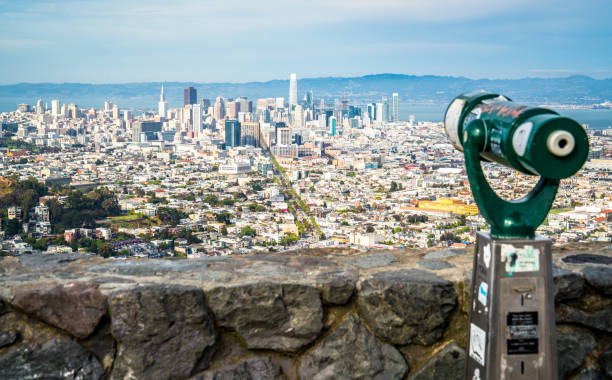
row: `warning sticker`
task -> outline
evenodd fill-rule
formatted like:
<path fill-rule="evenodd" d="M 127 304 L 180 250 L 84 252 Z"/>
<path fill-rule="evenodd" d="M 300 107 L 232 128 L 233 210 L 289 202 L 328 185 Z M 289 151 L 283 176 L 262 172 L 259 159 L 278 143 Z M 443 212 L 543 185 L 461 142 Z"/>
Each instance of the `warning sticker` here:
<path fill-rule="evenodd" d="M 538 311 L 534 311 L 530 312 L 508 312 L 506 319 L 508 330 L 507 349 L 509 355 L 531 354 L 538 353 L 538 333 L 537 329 L 538 321 Z"/>
<path fill-rule="evenodd" d="M 482 366 L 486 365 L 485 364 L 485 359 L 486 337 L 486 332 L 476 325 L 472 323 L 470 326 L 470 341 L 469 356 Z"/>
<path fill-rule="evenodd" d="M 537 338 L 537 326 L 533 325 L 529 325 L 525 326 L 508 326 L 509 337 L 515 339 Z"/>
<path fill-rule="evenodd" d="M 507 339 L 507 354 L 510 355 L 538 354 L 538 341 L 537 337 L 532 339 Z"/>
<path fill-rule="evenodd" d="M 508 326 L 531 325 L 538 325 L 538 311 L 530 311 L 528 312 L 511 312 L 507 313 L 506 321 Z"/>
<path fill-rule="evenodd" d="M 526 246 L 518 248 L 508 244 L 503 244 L 501 248 L 501 261 L 506 263 L 505 269 L 508 275 L 511 276 L 516 272 L 530 272 L 539 271 L 539 259 L 540 253 L 539 249 L 535 249 L 531 246 Z"/>

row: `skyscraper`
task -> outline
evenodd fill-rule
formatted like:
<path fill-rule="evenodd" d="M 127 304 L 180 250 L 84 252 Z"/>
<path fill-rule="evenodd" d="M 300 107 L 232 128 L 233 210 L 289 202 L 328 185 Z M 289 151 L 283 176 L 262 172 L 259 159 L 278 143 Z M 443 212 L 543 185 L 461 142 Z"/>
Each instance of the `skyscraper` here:
<path fill-rule="evenodd" d="M 199 137 L 202 133 L 202 115 L 201 108 L 200 104 L 194 104 L 192 107 L 193 125 L 192 123 L 193 127 L 192 129 Z"/>
<path fill-rule="evenodd" d="M 371 122 L 374 122 L 376 119 L 376 103 L 372 103 L 367 105 L 368 116 Z"/>
<path fill-rule="evenodd" d="M 60 101 L 56 99 L 52 100 L 52 115 L 54 116 L 58 116 L 60 113 Z"/>
<path fill-rule="evenodd" d="M 390 121 L 389 108 L 389 102 L 387 97 L 383 95 L 382 100 L 382 121 L 384 122 L 388 122 Z"/>
<path fill-rule="evenodd" d="M 202 108 L 202 109 L 205 113 L 211 105 L 211 103 L 210 99 L 209 99 L 204 98 L 200 100 L 200 104 Z"/>
<path fill-rule="evenodd" d="M 277 132 L 276 141 L 277 145 L 281 145 L 286 146 L 291 144 L 292 140 L 291 129 L 289 128 L 278 128 L 276 134 Z"/>
<path fill-rule="evenodd" d="M 249 108 L 249 102 L 246 97 L 242 97 L 241 95 L 235 102 L 239 104 L 238 111 L 239 112 L 251 112 L 251 110 Z"/>
<path fill-rule="evenodd" d="M 165 118 L 167 113 L 167 108 L 168 104 L 165 100 L 164 88 L 162 83 L 161 89 L 160 100 L 158 104 L 158 112 L 160 117 Z"/>
<path fill-rule="evenodd" d="M 240 123 L 236 120 L 225 120 L 225 145 L 227 149 L 231 147 L 235 147 L 240 146 L 241 138 L 241 127 Z"/>
<path fill-rule="evenodd" d="M 280 108 L 284 108 L 284 98 L 282 97 L 277 97 L 275 100 L 275 108 L 280 109 Z"/>
<path fill-rule="evenodd" d="M 67 108 L 68 113 L 71 118 L 74 119 L 80 118 L 80 111 L 77 105 L 75 104 L 69 104 Z"/>
<path fill-rule="evenodd" d="M 219 97 L 217 99 L 214 105 L 213 115 L 214 119 L 219 120 L 223 119 L 225 116 L 225 109 L 224 104 Z"/>
<path fill-rule="evenodd" d="M 289 99 L 289 109 L 291 109 L 293 105 L 297 105 L 298 103 L 298 95 L 297 82 L 297 78 L 296 73 L 291 73 L 290 78 Z"/>
<path fill-rule="evenodd" d="M 117 104 L 113 104 L 112 111 L 112 116 L 114 120 L 119 120 L 120 118 L 119 106 Z"/>
<path fill-rule="evenodd" d="M 184 88 L 184 105 L 196 104 L 197 102 L 197 92 L 195 88 L 191 86 Z"/>
<path fill-rule="evenodd" d="M 304 114 L 303 109 L 300 105 L 296 105 L 294 110 L 293 125 L 295 128 L 299 128 L 303 127 L 304 118 Z"/>
<path fill-rule="evenodd" d="M 383 103 L 376 103 L 375 121 L 377 122 L 381 122 L 384 121 L 383 118 L 384 115 L 383 110 Z"/>
<path fill-rule="evenodd" d="M 146 138 L 147 135 L 151 136 L 157 132 L 161 132 L 162 128 L 162 122 L 144 121 L 138 121 L 134 123 L 132 131 L 132 141 L 140 143 L 141 142 L 145 142 L 144 137 Z"/>
<path fill-rule="evenodd" d="M 329 119 L 330 135 L 331 136 L 336 136 L 337 120 L 335 116 L 331 116 Z"/>
<path fill-rule="evenodd" d="M 257 147 L 260 146 L 260 126 L 259 122 L 245 122 L 241 124 L 241 129 L 242 139 L 243 145 L 252 145 Z"/>
<path fill-rule="evenodd" d="M 306 99 L 307 109 L 314 109 L 314 97 L 313 90 L 309 90 L 306 94 Z"/>
<path fill-rule="evenodd" d="M 398 98 L 398 93 L 393 93 L 392 96 L 392 106 L 391 121 L 395 122 L 399 121 L 399 117 Z"/>
<path fill-rule="evenodd" d="M 241 109 L 240 104 L 238 101 L 232 101 L 230 102 L 229 102 L 226 109 L 228 118 L 232 119 L 236 119 Z"/>

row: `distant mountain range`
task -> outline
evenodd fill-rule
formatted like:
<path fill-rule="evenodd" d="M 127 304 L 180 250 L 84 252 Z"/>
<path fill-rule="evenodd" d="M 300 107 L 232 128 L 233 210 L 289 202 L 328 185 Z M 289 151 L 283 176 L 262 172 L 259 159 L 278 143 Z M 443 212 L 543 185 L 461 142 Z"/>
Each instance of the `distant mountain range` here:
<path fill-rule="evenodd" d="M 595 79 L 585 76 L 571 76 L 563 78 L 487 79 L 474 80 L 462 77 L 430 76 L 420 76 L 397 74 L 377 74 L 351 78 L 339 77 L 305 78 L 298 81 L 299 97 L 303 98 L 306 90 L 313 90 L 316 99 L 323 98 L 327 101 L 344 97 L 351 103 L 362 104 L 379 100 L 383 96 L 389 96 L 396 91 L 402 103 L 410 102 L 419 103 L 446 104 L 455 96 L 468 90 L 481 89 L 501 93 L 518 101 L 530 104 L 559 104 L 578 105 L 597 104 L 612 100 L 612 79 Z M 74 103 L 83 108 L 88 107 L 100 108 L 106 99 L 127 108 L 142 109 L 156 109 L 162 82 L 142 83 L 109 84 L 53 83 L 24 83 L 0 86 L 0 111 L 13 111 L 18 103 L 34 104 L 39 97 L 50 104 L 51 99 L 58 99 L 63 103 Z M 163 82 L 170 107 L 182 106 L 184 86 L 194 86 L 198 92 L 198 99 L 203 97 L 213 99 L 218 96 L 231 97 L 245 96 L 251 99 L 267 97 L 288 97 L 289 80 L 273 80 L 264 82 L 228 83 Z"/>

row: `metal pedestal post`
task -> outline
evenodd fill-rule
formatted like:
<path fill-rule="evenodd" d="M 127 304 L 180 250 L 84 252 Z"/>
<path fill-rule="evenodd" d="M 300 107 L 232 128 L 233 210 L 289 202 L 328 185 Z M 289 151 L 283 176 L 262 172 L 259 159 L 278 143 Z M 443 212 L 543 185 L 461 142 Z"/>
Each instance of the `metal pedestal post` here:
<path fill-rule="evenodd" d="M 493 239 L 489 233 L 478 232 L 474 258 L 471 296 L 470 321 L 468 337 L 466 375 L 466 380 L 557 380 L 554 305 L 551 252 L 551 241 L 538 237 L 534 239 Z"/>

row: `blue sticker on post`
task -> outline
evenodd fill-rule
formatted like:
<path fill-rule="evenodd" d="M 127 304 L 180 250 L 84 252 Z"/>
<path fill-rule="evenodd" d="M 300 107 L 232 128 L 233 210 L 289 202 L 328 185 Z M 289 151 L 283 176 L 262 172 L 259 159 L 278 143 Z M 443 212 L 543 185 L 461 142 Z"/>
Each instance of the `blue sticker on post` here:
<path fill-rule="evenodd" d="M 478 295 L 478 299 L 481 304 L 486 307 L 487 305 L 488 285 L 486 282 L 482 282 L 479 287 Z"/>

